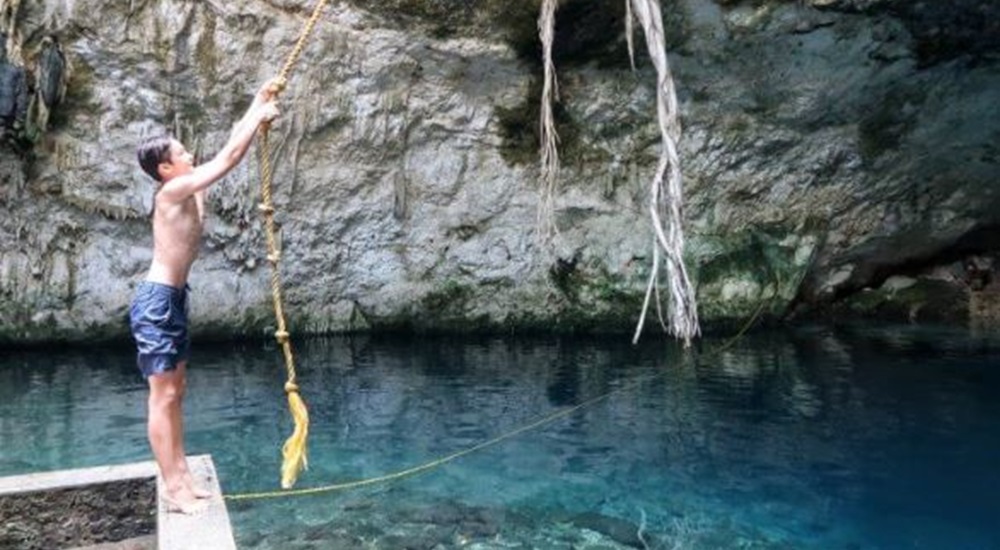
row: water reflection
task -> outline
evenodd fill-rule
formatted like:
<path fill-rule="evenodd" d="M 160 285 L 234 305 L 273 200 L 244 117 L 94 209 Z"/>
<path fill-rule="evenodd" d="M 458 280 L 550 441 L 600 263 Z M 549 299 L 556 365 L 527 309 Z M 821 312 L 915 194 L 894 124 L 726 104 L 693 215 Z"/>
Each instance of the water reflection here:
<path fill-rule="evenodd" d="M 350 337 L 299 342 L 299 373 L 312 418 L 310 469 L 299 483 L 315 485 L 367 478 L 407 468 L 470 447 L 595 397 L 608 396 L 562 419 L 487 448 L 403 483 L 303 500 L 240 504 L 232 509 L 242 547 L 283 547 L 307 530 L 317 540 L 361 536 L 392 549 L 391 538 L 429 532 L 427 509 L 434 508 L 468 528 L 464 536 L 517 540 L 531 548 L 573 543 L 583 528 L 603 534 L 609 544 L 630 544 L 624 532 L 641 526 L 659 547 L 717 548 L 739 543 L 768 547 L 952 547 L 987 548 L 997 543 L 992 523 L 1000 482 L 994 466 L 1000 455 L 996 424 L 1000 417 L 1000 348 L 995 340 L 963 333 L 879 327 L 817 328 L 749 336 L 733 343 L 706 340 L 701 354 L 688 354 L 657 341 L 635 347 L 620 339 L 545 339 Z M 7 353 L 0 360 L 0 475 L 147 459 L 144 428 L 145 385 L 135 371 L 130 350 L 107 352 Z M 196 346 L 191 373 L 188 410 L 189 450 L 214 455 L 225 490 L 235 492 L 276 487 L 280 445 L 291 429 L 282 388 L 284 374 L 280 353 L 270 345 Z M 427 543 L 457 546 L 454 529 Z M 573 535 L 553 526 L 575 526 Z"/>

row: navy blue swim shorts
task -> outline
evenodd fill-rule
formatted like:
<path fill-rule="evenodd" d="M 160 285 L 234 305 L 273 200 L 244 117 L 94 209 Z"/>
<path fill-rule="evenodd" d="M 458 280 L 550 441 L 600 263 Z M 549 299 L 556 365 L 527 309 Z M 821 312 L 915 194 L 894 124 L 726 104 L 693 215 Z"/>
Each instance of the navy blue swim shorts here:
<path fill-rule="evenodd" d="M 130 323 L 132 334 L 137 346 L 137 361 L 144 378 L 174 370 L 179 363 L 188 359 L 190 344 L 188 329 L 188 287 L 179 288 L 143 280 L 138 286 L 130 310 Z"/>

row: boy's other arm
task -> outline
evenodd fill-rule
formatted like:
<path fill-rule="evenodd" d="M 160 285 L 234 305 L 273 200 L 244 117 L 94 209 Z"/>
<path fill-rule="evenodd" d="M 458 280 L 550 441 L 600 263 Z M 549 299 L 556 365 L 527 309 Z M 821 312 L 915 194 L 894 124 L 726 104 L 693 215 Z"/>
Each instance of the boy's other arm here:
<path fill-rule="evenodd" d="M 220 179 L 240 162 L 248 149 L 261 122 L 269 121 L 277 117 L 279 113 L 273 101 L 268 101 L 251 107 L 235 128 L 227 143 L 212 160 L 195 168 L 191 173 L 179 176 L 166 182 L 161 189 L 159 196 L 167 200 L 178 202 L 208 187 Z"/>

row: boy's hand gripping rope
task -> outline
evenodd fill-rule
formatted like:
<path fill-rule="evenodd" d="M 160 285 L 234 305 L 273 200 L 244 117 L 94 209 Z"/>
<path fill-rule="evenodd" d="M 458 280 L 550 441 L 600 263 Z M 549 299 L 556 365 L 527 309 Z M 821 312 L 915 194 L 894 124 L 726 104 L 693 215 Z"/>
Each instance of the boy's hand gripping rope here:
<path fill-rule="evenodd" d="M 277 329 L 275 336 L 283 351 L 287 373 L 287 379 L 284 388 L 288 396 L 289 406 L 295 425 L 293 433 L 286 441 L 282 449 L 283 461 L 281 472 L 281 487 L 287 490 L 294 485 L 301 471 L 307 467 L 307 456 L 306 443 L 309 421 L 307 408 L 299 393 L 292 350 L 283 312 L 282 296 L 279 267 L 280 253 L 276 236 L 271 189 L 272 171 L 268 139 L 269 123 L 265 122 L 260 127 L 258 142 L 258 151 L 261 170 L 261 203 L 259 207 L 264 219 L 267 245 L 267 258 L 271 266 L 271 286 Z M 310 18 L 305 25 L 295 46 L 289 55 L 279 75 L 276 86 L 273 91 L 275 97 L 285 88 L 292 67 L 298 59 L 312 30 L 328 0 L 319 0 Z"/>

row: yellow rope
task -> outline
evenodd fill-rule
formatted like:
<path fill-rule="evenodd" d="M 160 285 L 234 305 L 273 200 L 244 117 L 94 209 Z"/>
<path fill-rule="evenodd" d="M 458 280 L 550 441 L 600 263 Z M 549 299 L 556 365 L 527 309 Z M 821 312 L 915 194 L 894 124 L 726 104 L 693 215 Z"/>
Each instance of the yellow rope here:
<path fill-rule="evenodd" d="M 610 397 L 616 391 L 612 391 L 559 411 L 534 422 L 479 444 L 426 463 L 397 472 L 376 477 L 354 481 L 309 488 L 281 491 L 272 491 L 224 495 L 224 500 L 253 500 L 282 497 L 311 495 L 350 489 L 392 481 L 422 473 L 464 456 L 494 445 L 520 434 L 562 418 L 571 414 L 578 410 Z"/>
<path fill-rule="evenodd" d="M 597 396 L 570 407 L 565 408 L 526 425 L 481 443 L 420 465 L 385 475 L 353 481 L 293 490 L 240 493 L 223 495 L 223 499 L 233 501 L 258 500 L 298 496 L 306 496 L 352 489 L 394 481 L 422 473 L 457 459 L 492 446 L 523 433 L 550 423 L 570 415 L 579 410 L 604 400 L 614 395 L 646 384 L 654 375 Z M 723 352 L 736 343 L 756 321 L 767 302 L 761 301 L 756 310 L 739 331 L 720 345 L 704 354 L 710 356 Z"/>
<path fill-rule="evenodd" d="M 307 454 L 306 443 L 309 423 L 308 412 L 297 385 L 294 358 L 284 316 L 279 264 L 280 256 L 274 221 L 274 208 L 272 200 L 272 168 L 270 160 L 269 133 L 269 124 L 264 122 L 261 126 L 258 141 L 258 151 L 261 170 L 261 203 L 259 207 L 264 219 L 267 245 L 267 258 L 271 266 L 271 276 L 270 281 L 277 328 L 275 336 L 282 348 L 287 374 L 287 380 L 284 386 L 295 427 L 293 433 L 286 441 L 282 448 L 283 462 L 281 470 L 281 486 L 285 489 L 292 488 L 299 475 L 307 466 Z M 328 0 L 319 0 L 279 74 L 276 95 L 282 91 L 287 84 L 287 80 Z"/>
<path fill-rule="evenodd" d="M 311 495 L 355 488 L 396 480 L 421 473 L 569 415 L 582 408 L 589 406 L 631 386 L 622 387 L 552 414 L 534 422 L 474 446 L 426 463 L 397 472 L 367 479 L 295 490 L 289 490 L 297 480 L 299 474 L 307 465 L 306 441 L 308 434 L 308 412 L 299 392 L 290 340 L 284 317 L 279 267 L 280 253 L 277 243 L 271 190 L 272 172 L 268 134 L 270 125 L 266 123 L 261 126 L 258 142 L 261 170 L 261 189 L 262 203 L 258 206 L 264 218 L 269 262 L 271 266 L 271 285 L 277 328 L 275 336 L 283 351 L 287 373 L 285 388 L 289 401 L 289 406 L 295 425 L 293 433 L 284 444 L 281 483 L 283 490 L 223 495 L 223 499 L 235 501 Z M 279 74 L 279 93 L 286 86 L 287 80 L 328 0 L 319 0 L 294 47 Z M 763 302 L 738 334 L 712 352 L 719 352 L 729 347 L 753 324 L 763 308 Z"/>

